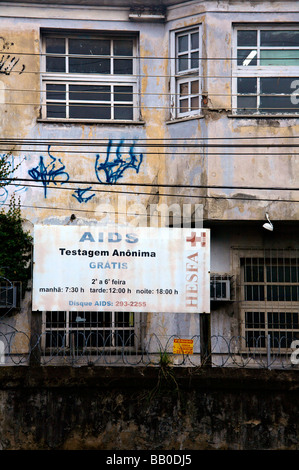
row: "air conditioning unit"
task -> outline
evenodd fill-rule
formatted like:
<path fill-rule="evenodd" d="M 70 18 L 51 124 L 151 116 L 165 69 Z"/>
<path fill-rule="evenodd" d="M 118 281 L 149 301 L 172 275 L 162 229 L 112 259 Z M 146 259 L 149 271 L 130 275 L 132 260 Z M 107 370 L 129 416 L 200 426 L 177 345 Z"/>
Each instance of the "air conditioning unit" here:
<path fill-rule="evenodd" d="M 0 309 L 8 309 L 15 308 L 17 305 L 17 287 L 8 285 L 9 286 L 0 286 Z"/>
<path fill-rule="evenodd" d="M 210 286 L 210 300 L 213 301 L 227 301 L 231 300 L 230 284 L 230 280 L 228 279 L 211 279 Z"/>

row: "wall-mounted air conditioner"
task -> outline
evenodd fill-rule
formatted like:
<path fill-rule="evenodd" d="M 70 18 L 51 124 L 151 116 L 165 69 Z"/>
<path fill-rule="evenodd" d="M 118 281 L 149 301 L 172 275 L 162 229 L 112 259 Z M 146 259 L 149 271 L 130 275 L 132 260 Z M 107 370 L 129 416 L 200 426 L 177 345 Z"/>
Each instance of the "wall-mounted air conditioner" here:
<path fill-rule="evenodd" d="M 211 278 L 210 285 L 210 300 L 213 301 L 227 301 L 231 300 L 231 298 L 230 279 L 226 278 L 226 279 L 219 278 L 213 277 L 215 278 Z"/>

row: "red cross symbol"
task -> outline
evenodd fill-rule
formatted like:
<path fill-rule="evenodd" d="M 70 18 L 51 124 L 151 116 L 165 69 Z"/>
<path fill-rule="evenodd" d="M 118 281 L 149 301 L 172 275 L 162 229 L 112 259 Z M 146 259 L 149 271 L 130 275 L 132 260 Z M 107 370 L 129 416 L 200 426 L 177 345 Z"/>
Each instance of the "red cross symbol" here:
<path fill-rule="evenodd" d="M 191 243 L 191 246 L 196 246 L 196 243 L 199 242 L 200 242 L 202 247 L 205 247 L 206 245 L 206 233 L 202 232 L 201 235 L 201 237 L 196 237 L 196 233 L 194 232 L 192 232 L 190 237 L 188 238 L 187 236 L 186 241 Z"/>

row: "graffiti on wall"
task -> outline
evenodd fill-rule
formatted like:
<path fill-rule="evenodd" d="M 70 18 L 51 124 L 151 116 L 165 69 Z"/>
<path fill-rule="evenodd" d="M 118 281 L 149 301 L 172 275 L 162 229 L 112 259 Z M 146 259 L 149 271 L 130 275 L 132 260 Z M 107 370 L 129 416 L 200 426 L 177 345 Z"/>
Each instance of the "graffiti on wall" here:
<path fill-rule="evenodd" d="M 132 169 L 138 174 L 143 160 L 143 154 L 135 152 L 135 143 L 125 146 L 123 140 L 115 143 L 110 139 L 106 149 L 106 153 L 102 163 L 100 153 L 96 154 L 94 170 L 98 181 L 103 184 L 114 184 L 119 181 L 127 170 Z M 44 190 L 44 198 L 47 198 L 48 193 L 48 189 L 51 184 L 58 185 L 62 185 L 70 180 L 70 175 L 65 166 L 61 158 L 54 157 L 50 151 L 52 146 L 48 145 L 47 157 L 40 155 L 38 165 L 28 170 L 28 174 L 34 181 L 42 183 Z M 72 195 L 80 204 L 89 202 L 95 195 L 91 186 L 84 188 L 77 187 L 74 191 Z M 113 146 L 116 149 L 113 151 Z"/>
<path fill-rule="evenodd" d="M 29 174 L 34 181 L 41 181 L 44 188 L 44 197 L 47 198 L 47 192 L 48 186 L 52 183 L 55 185 L 59 184 L 63 184 L 69 180 L 69 174 L 65 170 L 65 166 L 60 159 L 55 157 L 50 154 L 50 145 L 48 148 L 48 155 L 51 161 L 47 164 L 44 163 L 44 157 L 40 155 L 40 160 L 38 165 L 28 171 Z"/>
<path fill-rule="evenodd" d="M 14 43 L 7 41 L 4 37 L 0 37 L 0 51 L 4 52 L 0 58 L 0 74 L 10 75 L 13 70 L 19 74 L 22 74 L 25 69 L 25 65 L 21 62 L 21 58 L 16 54 L 11 53 L 10 50 L 14 45 Z"/>
<path fill-rule="evenodd" d="M 94 193 L 88 196 L 85 194 L 92 190 L 92 189 L 91 185 L 89 188 L 83 189 L 79 188 L 74 191 L 74 194 L 71 195 L 76 198 L 79 203 L 86 203 L 94 197 L 95 195 Z"/>
<path fill-rule="evenodd" d="M 124 172 L 129 169 L 134 169 L 138 174 L 143 158 L 143 154 L 136 155 L 134 150 L 135 146 L 135 142 L 130 146 L 128 152 L 122 153 L 124 145 L 123 141 L 120 141 L 116 147 L 115 153 L 112 152 L 113 142 L 114 141 L 110 140 L 107 146 L 105 162 L 100 163 L 101 156 L 98 154 L 96 155 L 95 170 L 97 178 L 101 183 L 106 184 L 114 184 L 120 180 L 123 176 Z"/>

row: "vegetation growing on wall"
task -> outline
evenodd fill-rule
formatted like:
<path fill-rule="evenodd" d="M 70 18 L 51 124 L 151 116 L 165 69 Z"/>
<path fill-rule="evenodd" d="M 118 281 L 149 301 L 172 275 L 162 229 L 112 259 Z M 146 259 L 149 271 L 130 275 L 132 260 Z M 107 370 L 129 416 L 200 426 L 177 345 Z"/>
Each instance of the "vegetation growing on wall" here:
<path fill-rule="evenodd" d="M 20 201 L 16 202 L 14 193 L 11 198 L 7 212 L 3 208 L 0 214 L 0 275 L 9 279 L 9 281 L 21 281 L 22 285 L 22 293 L 24 294 L 31 276 L 31 256 L 32 238 L 28 232 L 24 231 L 22 223 Z"/>

